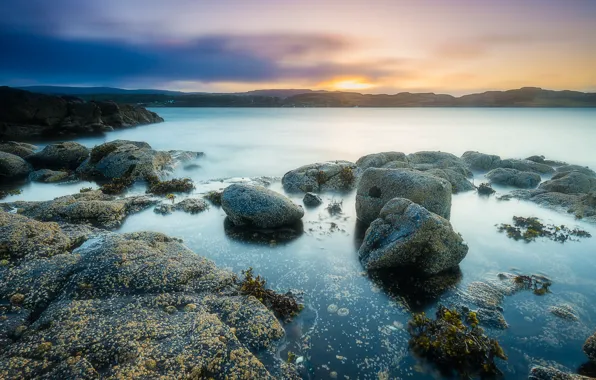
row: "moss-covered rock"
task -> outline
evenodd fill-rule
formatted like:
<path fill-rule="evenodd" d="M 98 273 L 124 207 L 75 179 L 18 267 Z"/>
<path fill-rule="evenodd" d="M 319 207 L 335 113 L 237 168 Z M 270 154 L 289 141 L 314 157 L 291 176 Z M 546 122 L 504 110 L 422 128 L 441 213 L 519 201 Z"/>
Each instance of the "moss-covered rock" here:
<path fill-rule="evenodd" d="M 31 144 L 19 142 L 10 141 L 0 143 L 0 152 L 4 152 L 8 153 L 24 158 L 34 153 L 38 148 L 37 146 Z"/>
<path fill-rule="evenodd" d="M 0 182 L 5 183 L 26 178 L 32 170 L 31 165 L 27 163 L 24 159 L 16 155 L 0 151 Z"/>
<path fill-rule="evenodd" d="M 541 179 L 539 174 L 532 172 L 527 172 L 509 168 L 498 168 L 490 171 L 486 174 L 486 178 L 493 184 L 495 184 L 520 188 L 535 188 L 540 183 Z"/>
<path fill-rule="evenodd" d="M 282 183 L 285 190 L 289 192 L 314 192 L 352 190 L 356 185 L 356 164 L 346 161 L 329 161 L 329 162 L 309 164 L 288 172 L 282 177 Z"/>
<path fill-rule="evenodd" d="M 86 160 L 90 152 L 88 148 L 76 142 L 62 142 L 48 145 L 41 151 L 27 157 L 26 160 L 30 163 L 37 169 L 50 169 L 59 170 L 64 169 L 75 170 L 82 162 Z"/>

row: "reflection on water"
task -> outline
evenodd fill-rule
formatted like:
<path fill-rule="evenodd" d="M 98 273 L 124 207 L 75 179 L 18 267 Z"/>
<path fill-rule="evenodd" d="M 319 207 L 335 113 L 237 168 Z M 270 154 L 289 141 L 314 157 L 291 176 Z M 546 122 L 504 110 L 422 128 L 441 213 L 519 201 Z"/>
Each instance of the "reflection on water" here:
<path fill-rule="evenodd" d="M 526 378 L 530 365 L 539 359 L 554 360 L 571 370 L 591 371 L 580 348 L 588 335 L 596 331 L 596 238 L 563 244 L 541 239 L 533 243 L 516 242 L 497 232 L 495 225 L 510 222 L 514 215 L 539 217 L 546 223 L 576 225 L 596 236 L 596 226 L 517 200 L 499 201 L 494 197 L 479 197 L 473 192 L 453 196 L 451 222 L 469 245 L 469 252 L 457 271 L 425 280 L 403 273 L 389 271 L 366 274 L 359 263 L 357 252 L 367 227 L 358 224 L 355 217 L 355 195 L 349 194 L 322 194 L 324 204 L 316 208 L 306 208 L 301 227 L 273 234 L 239 231 L 225 222 L 226 216 L 222 209 L 214 206 L 196 216 L 180 212 L 163 216 L 147 210 L 129 217 L 121 228 L 122 232 L 151 230 L 182 238 L 191 249 L 238 273 L 251 266 L 277 291 L 303 290 L 306 309 L 287 329 L 287 337 L 277 354 L 284 360 L 290 350 L 302 359 L 304 377 L 313 379 L 336 378 L 364 379 L 417 377 L 433 379 L 436 373 L 412 357 L 408 348 L 407 323 L 413 310 L 432 314 L 439 302 L 447 306 L 464 302 L 462 296 L 471 282 L 496 279 L 498 273 L 516 271 L 527 274 L 545 274 L 552 280 L 551 293 L 541 297 L 528 292 L 521 292 L 506 298 L 502 306 L 510 328 L 506 330 L 487 329 L 488 334 L 498 338 L 510 359 L 501 367 L 507 378 Z M 460 154 L 469 149 L 515 157 L 544 154 L 552 158 L 596 167 L 596 155 L 591 153 L 596 130 L 593 126 L 596 110 L 526 110 L 360 109 L 356 110 L 218 109 L 158 109 L 168 123 L 113 132 L 104 138 L 85 138 L 78 140 L 89 146 L 117 138 L 147 141 L 156 149 L 182 149 L 204 151 L 207 155 L 196 163 L 202 167 L 191 170 L 178 169 L 177 176 L 190 176 L 198 185 L 191 197 L 226 187 L 229 183 L 242 179 L 209 181 L 215 178 L 261 176 L 281 176 L 286 171 L 308 163 L 333 159 L 356 159 L 363 154 L 387 150 L 411 152 L 419 150 L 440 150 Z M 24 188 L 23 194 L 10 200 L 30 199 L 41 200 L 72 193 L 95 184 L 80 182 L 60 185 L 30 184 Z M 579 323 L 562 320 L 549 312 L 549 307 L 571 304 L 580 317 Z M 325 206 L 334 201 L 343 201 L 341 214 L 330 215 Z M 283 193 L 279 180 L 272 180 L 271 189 Z M 298 204 L 303 204 L 299 194 L 288 194 Z M 131 193 L 143 192 L 143 188 L 134 188 Z M 483 180 L 478 175 L 475 184 Z"/>

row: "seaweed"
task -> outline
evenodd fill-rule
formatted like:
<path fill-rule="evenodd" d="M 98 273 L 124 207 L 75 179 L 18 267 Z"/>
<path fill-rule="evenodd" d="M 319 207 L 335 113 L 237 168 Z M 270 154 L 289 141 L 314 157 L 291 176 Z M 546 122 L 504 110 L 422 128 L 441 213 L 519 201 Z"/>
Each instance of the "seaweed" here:
<path fill-rule="evenodd" d="M 495 193 L 496 192 L 489 183 L 482 183 L 478 186 L 477 190 L 479 195 L 487 195 L 487 196 Z"/>
<path fill-rule="evenodd" d="M 551 292 L 549 289 L 552 284 L 551 282 L 544 278 L 533 275 L 530 276 L 526 275 L 517 275 L 513 280 L 516 286 L 524 290 L 532 290 L 534 294 L 541 296 Z"/>
<path fill-rule="evenodd" d="M 281 294 L 266 288 L 266 280 L 258 275 L 254 278 L 253 268 L 251 267 L 242 272 L 244 279 L 239 283 L 241 294 L 255 297 L 269 309 L 279 318 L 287 322 L 291 321 L 292 317 L 296 316 L 303 308 L 303 305 L 299 303 L 296 297 L 289 292 L 285 294 Z"/>
<path fill-rule="evenodd" d="M 15 190 L 1 191 L 0 192 L 0 199 L 3 199 L 9 196 L 20 195 L 22 192 L 22 190 L 18 189 L 13 189 Z"/>
<path fill-rule="evenodd" d="M 112 181 L 101 186 L 100 189 L 104 194 L 113 195 L 120 194 L 130 187 L 134 184 L 134 179 L 129 176 L 125 176 L 121 177 L 112 179 Z"/>
<path fill-rule="evenodd" d="M 170 193 L 169 195 L 168 193 L 166 197 L 167 199 L 172 201 L 172 204 L 174 204 L 176 196 L 175 195 Z"/>
<path fill-rule="evenodd" d="M 204 198 L 211 202 L 213 204 L 217 206 L 221 206 L 221 200 L 223 192 L 224 191 L 220 191 L 215 190 L 211 191 L 210 191 L 204 195 Z"/>
<path fill-rule="evenodd" d="M 332 215 L 340 214 L 342 211 L 342 209 L 343 201 L 338 201 L 332 200 L 328 205 L 326 208 L 328 212 Z"/>
<path fill-rule="evenodd" d="M 554 241 L 563 243 L 567 241 L 578 241 L 578 238 L 590 238 L 591 234 L 587 231 L 576 228 L 571 229 L 564 225 L 544 224 L 536 217 L 523 217 L 513 216 L 514 225 L 504 223 L 497 226 L 498 232 L 505 232 L 509 238 L 516 240 L 523 240 L 527 242 L 535 241 L 539 237 L 545 237 Z"/>
<path fill-rule="evenodd" d="M 507 357 L 498 342 L 494 339 L 488 337 L 478 325 L 479 321 L 475 313 L 471 311 L 464 316 L 454 309 L 449 309 L 443 306 L 439 306 L 435 320 L 428 318 L 424 313 L 414 314 L 408 325 L 408 330 L 411 336 L 409 343 L 415 353 L 433 363 L 443 371 L 451 373 L 456 372 L 462 377 L 487 376 L 502 374 L 495 362 L 496 357 L 507 361 Z"/>
<path fill-rule="evenodd" d="M 80 193 L 86 193 L 94 190 L 93 189 L 92 187 L 84 187 L 79 190 Z"/>
<path fill-rule="evenodd" d="M 114 151 L 118 148 L 118 144 L 101 144 L 103 145 L 95 146 L 91 151 L 89 161 L 90 164 L 94 164 L 99 162 L 102 159 Z"/>
<path fill-rule="evenodd" d="M 339 175 L 342 183 L 345 187 L 349 187 L 354 182 L 355 178 L 354 171 L 353 173 L 353 168 L 349 166 L 345 166 L 341 168 Z"/>
<path fill-rule="evenodd" d="M 194 183 L 190 178 L 174 179 L 166 181 L 160 181 L 159 179 L 151 178 L 146 177 L 149 187 L 146 192 L 150 194 L 160 195 L 164 195 L 172 193 L 186 193 L 190 192 L 195 189 Z"/>

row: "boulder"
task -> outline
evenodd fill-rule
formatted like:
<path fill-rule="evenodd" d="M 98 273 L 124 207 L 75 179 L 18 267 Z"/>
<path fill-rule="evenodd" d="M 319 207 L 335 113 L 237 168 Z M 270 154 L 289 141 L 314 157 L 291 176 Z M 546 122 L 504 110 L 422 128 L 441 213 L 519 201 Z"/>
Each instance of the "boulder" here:
<path fill-rule="evenodd" d="M 110 101 L 105 101 L 103 102 L 95 102 L 101 111 L 101 118 L 104 124 L 108 125 L 114 128 L 118 128 L 162 122 L 165 120 L 154 112 L 148 110 L 141 106 L 137 106 L 126 104 L 119 105 Z"/>
<path fill-rule="evenodd" d="M 0 143 L 0 152 L 4 152 L 13 154 L 18 156 L 24 158 L 34 153 L 38 148 L 37 146 L 30 144 L 11 141 Z"/>
<path fill-rule="evenodd" d="M 423 151 L 408 155 L 408 162 L 411 167 L 417 170 L 424 171 L 435 169 L 446 169 L 448 168 L 465 176 L 466 177 L 473 177 L 473 174 L 463 160 L 450 153 L 431 151 Z"/>
<path fill-rule="evenodd" d="M 406 155 L 401 152 L 382 152 L 380 153 L 370 154 L 359 158 L 356 162 L 356 166 L 362 170 L 365 170 L 371 167 L 379 168 L 391 162 L 401 162 L 407 164 L 408 160 Z"/>
<path fill-rule="evenodd" d="M 359 184 L 356 197 L 356 211 L 358 219 L 364 223 L 369 224 L 378 217 L 380 211 L 389 200 L 398 197 L 406 198 L 447 219 L 450 217 L 452 186 L 448 181 L 430 174 L 409 169 L 397 169 L 369 168 L 363 174 Z"/>
<path fill-rule="evenodd" d="M 491 184 L 495 184 L 523 188 L 534 188 L 541 182 L 541 178 L 539 174 L 532 172 L 527 172 L 506 168 L 498 168 L 490 171 L 485 175 Z"/>
<path fill-rule="evenodd" d="M 363 265 L 367 270 L 387 268 L 396 268 L 415 271 L 425 275 L 432 275 L 457 266 L 469 251 L 461 236 L 454 231 L 448 220 L 405 198 L 393 198 L 382 209 L 377 220 L 372 222 L 366 233 L 362 244 L 359 250 L 359 257 Z"/>
<path fill-rule="evenodd" d="M 63 181 L 68 179 L 71 175 L 70 173 L 62 171 L 56 171 L 48 169 L 42 169 L 32 172 L 29 176 L 29 180 L 34 182 L 38 182 L 51 183 Z"/>
<path fill-rule="evenodd" d="M 596 192 L 592 192 L 587 194 L 567 194 L 556 192 L 547 192 L 539 188 L 535 190 L 517 190 L 511 193 L 511 196 L 518 199 L 530 201 L 536 203 L 541 206 L 560 212 L 567 214 L 573 214 L 577 218 L 589 222 L 596 223 Z"/>
<path fill-rule="evenodd" d="M 405 168 L 411 168 L 411 166 L 409 164 L 409 163 L 402 161 L 391 161 L 382 166 L 382 168 L 394 169 Z"/>
<path fill-rule="evenodd" d="M 576 374 L 564 372 L 552 367 L 535 366 L 531 368 L 530 373 L 528 377 L 529 380 L 589 380 L 593 378 L 583 376 Z"/>
<path fill-rule="evenodd" d="M 473 170 L 484 171 L 488 171 L 495 168 L 499 167 L 501 163 L 501 158 L 496 155 L 490 155 L 474 151 L 466 151 L 461 157 L 463 161 L 467 164 L 469 168 Z"/>
<path fill-rule="evenodd" d="M 527 160 L 511 159 L 505 159 L 500 162 L 498 167 L 503 168 L 508 168 L 520 170 L 520 171 L 533 172 L 541 174 L 550 174 L 555 172 L 555 170 L 552 166 Z"/>
<path fill-rule="evenodd" d="M 66 169 L 75 170 L 82 162 L 86 160 L 90 152 L 88 148 L 76 142 L 62 142 L 64 143 L 59 143 L 47 145 L 43 150 L 27 157 L 26 160 L 33 165 L 34 168 L 51 169 L 59 170 Z"/>
<path fill-rule="evenodd" d="M 306 165 L 286 173 L 282 179 L 282 183 L 285 190 L 289 192 L 313 192 L 350 190 L 356 186 L 356 164 L 346 161 L 331 161 Z"/>
<path fill-rule="evenodd" d="M 588 193 L 592 191 L 596 191 L 596 177 L 592 177 L 577 171 L 570 172 L 566 172 L 558 173 L 552 177 L 552 179 L 541 184 L 538 189 L 549 192 L 555 192 L 567 194 Z"/>
<path fill-rule="evenodd" d="M 32 169 L 30 165 L 22 158 L 16 155 L 10 154 L 11 153 L 0 152 L 0 183 L 3 183 L 12 181 L 22 179 L 28 176 Z"/>
<path fill-rule="evenodd" d="M 280 194 L 261 186 L 255 186 L 243 184 L 232 184 L 225 189 L 221 198 L 222 207 L 225 212 L 232 223 L 237 226 L 252 226 L 260 228 L 274 228 L 292 224 L 297 222 L 304 216 L 304 210 L 282 194 Z"/>
<path fill-rule="evenodd" d="M 163 203 L 157 206 L 154 210 L 154 212 L 164 215 L 170 214 L 175 211 L 181 211 L 186 212 L 192 214 L 196 214 L 206 210 L 210 207 L 204 199 L 188 198 L 174 204 Z"/>
<path fill-rule="evenodd" d="M 574 171 L 576 171 L 588 176 L 596 178 L 596 172 L 587 167 L 585 167 L 577 165 L 565 165 L 556 168 L 556 172 L 559 173 L 566 173 Z"/>
<path fill-rule="evenodd" d="M 591 361 L 596 362 L 596 332 L 595 334 L 588 338 L 585 343 L 583 347 L 584 352 L 588 357 Z"/>
<path fill-rule="evenodd" d="M 308 192 L 304 195 L 303 202 L 306 207 L 314 207 L 319 206 L 323 202 L 321 198 L 317 194 Z"/>
<path fill-rule="evenodd" d="M 442 178 L 450 182 L 452 186 L 453 193 L 457 193 L 475 190 L 475 186 L 462 174 L 450 168 L 444 169 L 429 169 L 426 173 Z"/>

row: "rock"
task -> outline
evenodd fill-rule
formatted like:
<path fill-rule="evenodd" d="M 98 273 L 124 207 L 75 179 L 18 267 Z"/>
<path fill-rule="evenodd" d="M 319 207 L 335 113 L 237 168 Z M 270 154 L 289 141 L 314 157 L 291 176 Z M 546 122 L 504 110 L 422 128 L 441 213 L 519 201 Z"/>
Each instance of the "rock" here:
<path fill-rule="evenodd" d="M 576 311 L 569 305 L 563 304 L 565 305 L 557 306 L 553 306 L 549 308 L 549 311 L 554 315 L 562 319 L 574 322 L 579 320 L 579 318 Z"/>
<path fill-rule="evenodd" d="M 67 179 L 70 177 L 70 173 L 62 171 L 56 171 L 48 169 L 42 169 L 31 173 L 29 176 L 29 180 L 35 182 L 53 183 L 62 181 Z"/>
<path fill-rule="evenodd" d="M 172 213 L 174 211 L 181 211 L 186 212 L 192 214 L 196 214 L 204 211 L 209 208 L 209 207 L 206 201 L 202 199 L 191 198 L 187 198 L 175 204 L 161 204 L 154 209 L 155 212 L 164 215 Z"/>
<path fill-rule="evenodd" d="M 556 192 L 566 194 L 588 193 L 592 191 L 596 191 L 596 177 L 592 177 L 577 171 L 557 173 L 552 179 L 541 184 L 538 189 L 549 192 Z"/>
<path fill-rule="evenodd" d="M 38 148 L 37 146 L 30 144 L 11 141 L 0 143 L 0 152 L 10 153 L 18 156 L 24 158 L 34 153 Z"/>
<path fill-rule="evenodd" d="M 254 186 L 242 184 L 232 184 L 225 189 L 221 198 L 222 207 L 231 222 L 237 226 L 252 226 L 260 228 L 273 228 L 292 224 L 297 222 L 304 216 L 304 210 L 282 194 L 280 194 L 261 186 Z"/>
<path fill-rule="evenodd" d="M 557 192 L 546 192 L 540 189 L 530 191 L 517 191 L 512 193 L 512 196 L 519 199 L 531 201 L 540 205 L 560 212 L 574 214 L 578 219 L 582 219 L 589 222 L 596 222 L 596 192 L 592 192 L 587 194 L 565 194 Z"/>
<path fill-rule="evenodd" d="M 503 330 L 507 329 L 509 326 L 504 317 L 501 311 L 494 309 L 481 308 L 476 311 L 477 317 L 481 325 L 492 328 Z"/>
<path fill-rule="evenodd" d="M 596 172 L 587 167 L 583 167 L 578 165 L 565 165 L 556 168 L 556 172 L 559 173 L 566 173 L 576 171 L 581 173 L 590 177 L 596 178 Z"/>
<path fill-rule="evenodd" d="M 588 357 L 591 361 L 596 362 L 596 332 L 595 334 L 588 338 L 585 343 L 583 347 L 584 352 Z"/>
<path fill-rule="evenodd" d="M 473 173 L 469 169 L 463 160 L 449 153 L 430 151 L 423 151 L 408 155 L 408 162 L 413 169 L 424 171 L 435 169 L 451 169 L 467 177 L 472 177 Z"/>
<path fill-rule="evenodd" d="M 103 194 L 99 190 L 83 193 L 60 197 L 51 201 L 33 202 L 25 202 L 21 201 L 7 204 L 11 207 L 16 208 L 18 213 L 37 220 L 64 222 L 75 224 L 90 224 L 97 227 L 108 229 L 113 229 L 119 227 L 128 215 L 142 210 L 158 202 L 150 197 L 140 196 L 119 199 Z"/>
<path fill-rule="evenodd" d="M 162 122 L 162 118 L 140 106 L 124 105 L 117 105 L 111 102 L 87 102 L 75 97 L 38 94 L 22 90 L 5 87 L 0 87 L 0 139 L 9 139 L 20 140 L 51 136 L 76 135 L 102 132 L 121 127 L 144 124 Z"/>
<path fill-rule="evenodd" d="M 541 178 L 539 174 L 532 172 L 527 172 L 506 168 L 498 168 L 490 171 L 485 175 L 491 184 L 495 184 L 523 188 L 534 188 L 541 182 Z"/>
<path fill-rule="evenodd" d="M 85 177 L 110 179 L 119 178 L 125 175 L 130 176 L 137 181 L 149 177 L 162 177 L 165 170 L 170 170 L 174 162 L 170 154 L 167 152 L 156 151 L 150 148 L 149 145 L 143 142 L 131 142 L 124 140 L 116 140 L 93 148 L 90 158 L 86 161 L 77 169 L 77 173 Z"/>
<path fill-rule="evenodd" d="M 188 151 L 178 150 L 171 150 L 167 152 L 171 155 L 172 159 L 178 162 L 185 163 L 195 160 L 204 156 L 203 152 Z M 195 164 L 185 165 L 185 171 L 188 166 L 197 165 Z"/>
<path fill-rule="evenodd" d="M 317 194 L 309 192 L 304 195 L 303 202 L 306 207 L 314 207 L 319 206 L 323 202 L 321 198 Z"/>
<path fill-rule="evenodd" d="M 528 379 L 531 380 L 589 380 L 593 378 L 591 378 L 575 374 L 567 373 L 561 371 L 557 369 L 550 367 L 535 366 L 531 368 L 530 373 Z"/>
<path fill-rule="evenodd" d="M 401 161 L 391 161 L 382 166 L 382 168 L 394 169 L 407 168 L 411 168 L 411 166 L 409 164 L 409 163 Z"/>
<path fill-rule="evenodd" d="M 61 143 L 47 145 L 43 150 L 28 157 L 25 159 L 36 168 L 61 170 L 62 169 L 66 169 L 75 170 L 89 155 L 89 149 L 79 143 L 73 142 L 65 142 Z"/>
<path fill-rule="evenodd" d="M 356 166 L 362 170 L 365 170 L 371 167 L 379 168 L 391 162 L 401 162 L 407 164 L 408 160 L 406 155 L 401 152 L 382 152 L 380 153 L 370 154 L 359 158 L 356 162 Z"/>
<path fill-rule="evenodd" d="M 467 164 L 470 169 L 474 170 L 483 171 L 487 171 L 491 170 L 500 166 L 501 162 L 501 158 L 496 155 L 490 155 L 474 151 L 466 151 L 461 157 L 463 161 Z"/>
<path fill-rule="evenodd" d="M 548 165 L 534 162 L 529 160 L 509 159 L 505 159 L 500 162 L 498 167 L 503 168 L 509 168 L 527 172 L 533 172 L 541 174 L 550 174 L 555 172 L 554 168 Z"/>
<path fill-rule="evenodd" d="M 283 176 L 282 181 L 285 190 L 289 192 L 311 192 L 332 191 L 349 190 L 354 188 L 356 184 L 356 168 L 355 164 L 347 161 L 328 161 L 330 162 L 318 163 L 304 166 L 288 172 Z"/>
<path fill-rule="evenodd" d="M 425 172 L 427 173 L 446 180 L 450 182 L 452 186 L 453 193 L 457 193 L 475 190 L 475 186 L 462 174 L 450 168 L 444 169 L 431 169 Z"/>
<path fill-rule="evenodd" d="M 16 180 L 22 179 L 28 176 L 32 169 L 30 165 L 23 159 L 19 156 L 4 152 L 0 152 L 0 183 L 8 182 Z"/>
<path fill-rule="evenodd" d="M 394 198 L 387 203 L 380 212 L 379 218 L 374 221 L 367 230 L 362 244 L 359 250 L 359 257 L 366 270 L 386 268 L 394 268 L 411 269 L 426 275 L 432 275 L 457 266 L 469 251 L 461 236 L 454 231 L 449 221 L 429 211 L 423 207 L 405 198 Z"/>
<path fill-rule="evenodd" d="M 385 204 L 390 200 L 397 197 L 402 197 L 419 204 L 430 211 L 448 219 L 450 215 L 452 186 L 448 181 L 426 173 L 408 169 L 397 169 L 369 168 L 363 174 L 358 187 L 356 198 L 356 210 L 358 219 L 364 223 L 369 224 L 378 217 L 379 213 Z"/>
<path fill-rule="evenodd" d="M 541 155 L 534 155 L 525 159 L 525 160 L 532 161 L 538 163 L 544 163 L 545 161 L 545 156 Z"/>

